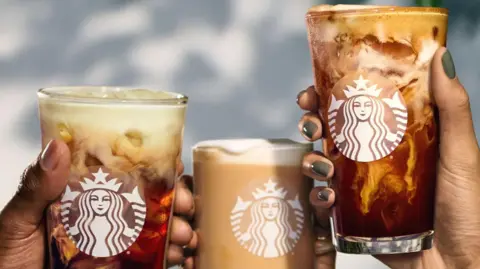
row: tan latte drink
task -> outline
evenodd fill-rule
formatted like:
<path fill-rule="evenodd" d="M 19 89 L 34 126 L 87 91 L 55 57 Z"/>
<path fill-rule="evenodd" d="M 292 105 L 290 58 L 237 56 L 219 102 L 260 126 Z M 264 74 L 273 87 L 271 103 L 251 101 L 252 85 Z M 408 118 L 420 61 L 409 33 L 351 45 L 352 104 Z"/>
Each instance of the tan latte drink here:
<path fill-rule="evenodd" d="M 308 12 L 306 18 L 315 79 L 315 88 L 319 96 L 320 114 L 325 123 L 324 153 L 335 163 L 335 174 L 332 185 L 336 193 L 336 203 L 333 210 L 332 223 L 336 248 L 340 252 L 374 254 L 416 252 L 431 248 L 433 238 L 434 198 L 436 182 L 436 165 L 438 157 L 438 139 L 435 107 L 429 89 L 429 68 L 432 57 L 438 48 L 446 44 L 447 24 L 447 10 L 439 8 L 376 6 L 322 5 L 311 8 Z"/>
<path fill-rule="evenodd" d="M 61 198 L 50 206 L 47 213 L 47 228 L 50 253 L 49 268 L 54 269 L 72 268 L 91 269 L 100 268 L 123 269 L 166 269 L 165 252 L 168 241 L 174 188 L 180 161 L 187 98 L 179 94 L 136 89 L 108 87 L 57 87 L 42 89 L 38 94 L 43 147 L 52 139 L 61 139 L 69 146 L 71 154 L 71 167 L 67 186 Z"/>
<path fill-rule="evenodd" d="M 312 150 L 312 145 L 300 143 L 284 139 L 265 140 L 261 139 L 234 139 L 199 142 L 193 149 L 195 189 L 197 210 L 196 217 L 199 234 L 199 246 L 196 267 L 202 269 L 235 269 L 258 268 L 293 269 L 313 269 L 314 254 L 313 249 L 314 242 L 308 196 L 313 186 L 313 182 L 302 174 L 302 157 Z"/>

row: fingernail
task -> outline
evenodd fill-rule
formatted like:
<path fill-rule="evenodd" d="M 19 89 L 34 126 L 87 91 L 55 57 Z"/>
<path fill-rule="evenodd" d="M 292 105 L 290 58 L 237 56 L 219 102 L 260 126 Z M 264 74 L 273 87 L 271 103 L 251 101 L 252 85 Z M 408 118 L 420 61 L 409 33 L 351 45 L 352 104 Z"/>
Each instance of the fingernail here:
<path fill-rule="evenodd" d="M 296 99 L 297 105 L 299 102 L 300 97 L 308 90 L 303 90 L 299 92 Z"/>
<path fill-rule="evenodd" d="M 311 139 L 318 129 L 317 125 L 314 123 L 310 121 L 306 121 L 303 126 L 302 131 L 304 135 Z"/>
<path fill-rule="evenodd" d="M 51 140 L 46 146 L 41 154 L 40 161 L 40 165 L 43 170 L 48 171 L 52 170 L 55 166 L 56 165 L 56 161 L 53 157 L 53 153 L 55 152 L 55 144 L 53 140 Z"/>
<path fill-rule="evenodd" d="M 311 168 L 314 173 L 321 176 L 326 177 L 327 177 L 330 171 L 331 167 L 328 163 L 327 163 L 319 161 L 312 163 Z"/>
<path fill-rule="evenodd" d="M 455 78 L 456 76 L 456 72 L 452 56 L 448 50 L 446 50 L 442 57 L 442 64 L 445 72 L 447 76 L 451 79 Z"/>
<path fill-rule="evenodd" d="M 326 189 L 322 189 L 324 190 L 319 191 L 317 195 L 317 198 L 320 200 L 324 201 L 328 201 L 330 194 L 330 192 Z"/>

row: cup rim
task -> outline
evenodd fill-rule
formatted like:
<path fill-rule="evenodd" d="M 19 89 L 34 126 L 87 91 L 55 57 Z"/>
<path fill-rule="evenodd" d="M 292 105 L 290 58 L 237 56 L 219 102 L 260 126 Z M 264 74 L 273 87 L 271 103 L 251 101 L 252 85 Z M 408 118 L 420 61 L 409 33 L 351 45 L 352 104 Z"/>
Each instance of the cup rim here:
<path fill-rule="evenodd" d="M 307 149 L 313 146 L 313 142 L 303 141 L 302 142 L 286 138 L 257 138 L 248 137 L 244 138 L 226 138 L 212 139 L 200 141 L 191 147 L 193 151 L 198 151 L 221 150 L 228 147 L 228 143 L 231 147 L 234 143 L 236 147 L 237 146 L 243 145 L 241 151 L 246 151 L 246 149 L 257 148 L 280 150 L 303 149 Z"/>
<path fill-rule="evenodd" d="M 37 91 L 37 95 L 39 99 L 54 99 L 60 101 L 76 103 L 97 103 L 120 104 L 141 104 L 164 105 L 171 105 L 188 104 L 188 98 L 186 95 L 174 92 L 155 90 L 149 88 L 137 87 L 115 86 L 95 86 L 87 85 L 83 86 L 79 85 L 80 86 L 55 86 L 42 88 Z M 128 90 L 150 90 L 150 91 L 166 93 L 170 97 L 138 99 L 116 98 L 107 98 L 88 96 L 80 96 L 68 94 L 67 92 L 76 91 L 80 90 L 86 90 L 92 92 L 103 92 L 101 91 L 109 92 L 116 91 L 118 92 Z"/>
<path fill-rule="evenodd" d="M 405 15 L 411 13 L 427 13 L 431 15 L 448 15 L 448 9 L 440 7 L 429 7 L 407 6 L 380 5 L 364 5 L 363 4 L 364 8 L 357 8 L 363 5 L 342 5 L 345 6 L 351 6 L 351 9 L 337 10 L 313 10 L 316 8 L 323 6 L 334 6 L 332 5 L 317 5 L 310 8 L 307 13 L 305 17 L 312 17 L 334 15 L 373 15 L 385 13 L 395 13 L 399 15 Z"/>

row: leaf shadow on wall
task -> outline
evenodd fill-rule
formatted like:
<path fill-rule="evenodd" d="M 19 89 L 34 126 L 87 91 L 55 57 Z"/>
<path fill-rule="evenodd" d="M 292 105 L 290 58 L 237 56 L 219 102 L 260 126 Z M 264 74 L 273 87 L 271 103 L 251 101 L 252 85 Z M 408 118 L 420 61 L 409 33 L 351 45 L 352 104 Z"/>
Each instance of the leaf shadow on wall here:
<path fill-rule="evenodd" d="M 174 38 L 181 27 L 199 22 L 215 33 L 227 32 L 232 25 L 231 6 L 230 1 L 216 0 L 192 1 L 180 0 L 161 3 L 145 1 L 124 4 L 108 1 L 104 3 L 86 1 L 78 2 L 74 6 L 66 2 L 59 3 L 51 1 L 47 2 L 53 14 L 61 14 L 43 19 L 29 25 L 28 31 L 40 35 L 39 39 L 27 48 L 17 53 L 14 60 L 7 62 L 0 62 L 0 79 L 27 77 L 47 81 L 54 77 L 60 77 L 69 84 L 83 84 L 90 71 L 100 63 L 105 63 L 111 67 L 110 74 L 103 79 L 102 83 L 108 85 L 133 85 L 144 82 L 146 75 L 132 65 L 130 53 L 145 41 Z M 295 98 L 298 92 L 308 85 L 299 86 L 298 81 L 311 74 L 311 70 L 307 40 L 305 31 L 293 32 L 279 38 L 268 35 L 279 28 L 276 16 L 265 16 L 256 25 L 239 29 L 247 33 L 245 37 L 251 45 L 254 57 L 247 71 L 248 77 L 230 84 L 229 78 L 220 75 L 209 52 L 191 49 L 182 52 L 180 64 L 169 79 L 174 90 L 186 93 L 190 98 L 189 110 L 187 114 L 186 135 L 199 140 L 215 137 L 284 137 L 296 131 L 297 122 L 301 114 L 295 103 Z M 144 29 L 82 43 L 78 39 L 84 24 L 96 16 L 100 18 L 124 8 L 138 8 L 138 5 L 149 5 L 148 24 Z M 38 145 L 40 136 L 36 105 L 32 105 L 23 115 L 17 131 L 20 136 L 33 144 Z M 223 91 L 230 92 L 227 98 L 217 100 L 214 96 L 208 97 L 210 101 L 205 101 L 204 92 L 210 87 L 216 87 L 219 92 Z M 276 124 L 270 124 L 270 119 L 266 112 L 274 110 L 273 117 Z M 152 54 L 152 61 L 158 60 L 158 65 L 162 65 L 161 59 L 157 59 Z M 228 53 L 239 53 L 232 48 Z M 234 66 L 239 63 L 231 62 Z M 149 82 L 154 80 L 147 78 Z"/>
<path fill-rule="evenodd" d="M 121 1 L 115 0 L 99 1 L 90 0 L 81 2 L 63 1 L 46 1 L 42 2 L 50 12 L 50 16 L 33 16 L 25 29 L 29 42 L 8 59 L 0 58 L 0 79 L 7 81 L 23 79 L 45 81 L 61 78 L 69 84 L 84 84 L 91 71 L 101 64 L 109 66 L 109 74 L 102 78 L 102 84 L 115 85 L 135 85 L 146 82 L 152 84 L 157 82 L 154 77 L 135 67 L 132 63 L 132 53 L 145 41 L 169 39 L 176 36 L 179 30 L 186 25 L 202 24 L 215 34 L 221 34 L 230 31 L 234 18 L 232 7 L 233 0 L 173 1 Z M 187 115 L 186 135 L 196 140 L 224 137 L 283 137 L 296 131 L 296 124 L 302 113 L 294 103 L 297 92 L 308 85 L 298 84 L 306 77 L 312 77 L 307 40 L 305 31 L 292 32 L 278 39 L 271 35 L 278 27 L 278 17 L 270 15 L 262 17 L 256 25 L 243 28 L 251 45 L 253 58 L 246 77 L 233 83 L 220 72 L 208 50 L 200 51 L 192 49 L 182 52 L 182 59 L 171 77 L 167 77 L 174 90 L 184 92 L 191 98 Z M 124 9 L 137 9 L 143 6 L 149 7 L 145 17 L 146 25 L 137 30 L 99 38 L 87 41 L 81 29 L 93 18 L 102 18 Z M 480 16 L 474 11 L 480 9 L 480 0 L 461 1 L 447 0 L 444 5 L 450 9 L 450 28 L 452 32 L 458 23 L 466 21 L 469 28 L 476 29 Z M 40 136 L 36 103 L 29 102 L 23 115 L 18 119 L 15 131 L 19 137 L 34 145 L 38 145 Z M 361 4 L 367 1 L 340 0 L 328 0 L 328 4 Z M 229 93 L 221 98 L 215 95 L 203 96 L 212 89 L 219 93 Z M 32 13 L 33 5 L 22 5 L 25 13 Z M 163 65 L 162 59 L 151 55 L 156 65 Z M 232 47 L 228 53 L 239 53 Z M 232 61 L 231 66 L 239 65 Z"/>

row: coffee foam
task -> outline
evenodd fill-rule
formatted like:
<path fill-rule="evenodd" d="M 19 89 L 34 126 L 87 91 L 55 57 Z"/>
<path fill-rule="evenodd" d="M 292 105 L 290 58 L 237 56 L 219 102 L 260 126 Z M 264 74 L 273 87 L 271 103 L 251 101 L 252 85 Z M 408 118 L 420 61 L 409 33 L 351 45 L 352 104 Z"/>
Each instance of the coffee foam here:
<path fill-rule="evenodd" d="M 227 139 L 225 140 L 210 140 L 197 143 L 193 148 L 194 162 L 213 162 L 237 164 L 284 165 L 296 166 L 301 164 L 304 155 L 313 150 L 313 144 L 296 142 L 289 139 Z"/>
<path fill-rule="evenodd" d="M 346 13 L 358 11 L 362 11 L 362 14 L 366 10 L 370 10 L 374 13 L 382 13 L 382 14 L 387 12 L 392 13 L 403 13 L 407 12 L 424 13 L 445 13 L 448 11 L 444 8 L 430 7 L 408 7 L 404 6 L 382 5 L 357 5 L 340 4 L 336 5 L 320 5 L 314 6 L 308 9 L 308 13 L 324 13 L 329 14 L 335 12 Z"/>
<path fill-rule="evenodd" d="M 57 87 L 47 88 L 40 90 L 39 95 L 40 96 L 46 95 L 52 98 L 65 99 L 79 98 L 78 102 L 86 98 L 91 99 L 127 101 L 132 100 L 144 100 L 171 101 L 173 102 L 178 99 L 186 98 L 181 94 L 163 91 L 156 91 L 144 89 L 120 87 L 94 86 L 69 86 L 67 87 Z"/>
<path fill-rule="evenodd" d="M 44 89 L 39 92 L 39 104 L 43 119 L 48 121 L 57 122 L 67 121 L 73 125 L 86 125 L 89 129 L 101 130 L 108 126 L 107 129 L 115 131 L 124 131 L 133 127 L 157 134 L 165 133 L 162 128 L 171 128 L 178 125 L 183 125 L 183 119 L 185 115 L 186 102 L 181 103 L 182 96 L 175 93 L 128 88 L 104 87 L 81 87 L 58 87 Z M 130 120 L 134 118 L 134 123 Z"/>
<path fill-rule="evenodd" d="M 336 81 L 351 70 L 352 66 L 359 70 L 370 72 L 377 72 L 382 69 L 382 75 L 394 82 L 398 88 L 403 89 L 402 93 L 408 99 L 414 120 L 422 122 L 426 119 L 424 111 L 425 102 L 422 100 L 429 100 L 428 76 L 429 64 L 430 59 L 446 38 L 446 28 L 448 17 L 445 9 L 435 8 L 377 6 L 373 9 L 356 12 L 357 6 L 337 7 L 344 10 L 349 7 L 352 12 L 334 12 L 328 13 L 334 6 L 320 6 L 307 13 L 308 34 L 310 42 L 318 45 L 311 47 L 312 55 L 322 55 L 327 61 L 314 61 L 318 66 L 329 74 L 325 79 L 318 79 L 317 84 L 322 81 Z M 325 85 L 315 85 L 321 87 Z"/>
<path fill-rule="evenodd" d="M 312 7 L 307 11 L 310 12 L 316 12 L 335 11 L 343 11 L 352 10 L 367 9 L 383 7 L 388 7 L 386 6 L 364 5 L 348 5 L 340 4 L 338 5 L 319 5 Z"/>
<path fill-rule="evenodd" d="M 93 156 L 109 167 L 124 171 L 129 171 L 139 164 L 149 167 L 156 176 L 173 179 L 177 158 L 182 146 L 183 127 L 186 110 L 186 104 L 178 104 L 174 102 L 158 102 L 154 100 L 163 100 L 164 96 L 169 95 L 168 100 L 176 100 L 171 93 L 158 93 L 151 91 L 123 91 L 124 95 L 115 95 L 99 96 L 94 88 L 73 89 L 69 87 L 62 91 L 54 92 L 39 93 L 39 107 L 42 131 L 43 145 L 53 138 L 62 139 L 72 148 L 72 169 L 85 170 L 85 156 Z M 128 100 L 140 100 L 137 102 L 122 102 L 127 94 Z M 148 101 L 141 101 L 145 96 L 149 97 Z M 87 96 L 87 99 L 77 98 L 79 96 Z M 153 100 L 152 96 L 158 99 Z M 95 100 L 104 100 L 99 102 Z"/>
<path fill-rule="evenodd" d="M 426 12 L 417 12 L 406 9 L 398 9 L 400 10 L 372 12 L 345 12 L 331 13 L 332 16 L 321 16 L 322 12 L 314 11 L 309 11 L 307 15 L 307 23 L 316 25 L 308 30 L 315 40 L 323 42 L 334 42 L 340 33 L 348 33 L 348 38 L 352 40 L 359 40 L 370 36 L 374 36 L 381 42 L 397 42 L 407 46 L 411 46 L 413 50 L 417 52 L 422 49 L 424 40 L 443 40 L 445 33 L 441 31 L 437 31 L 438 35 L 435 36 L 433 28 L 436 25 L 442 25 L 447 18 L 447 14 L 438 11 Z"/>

